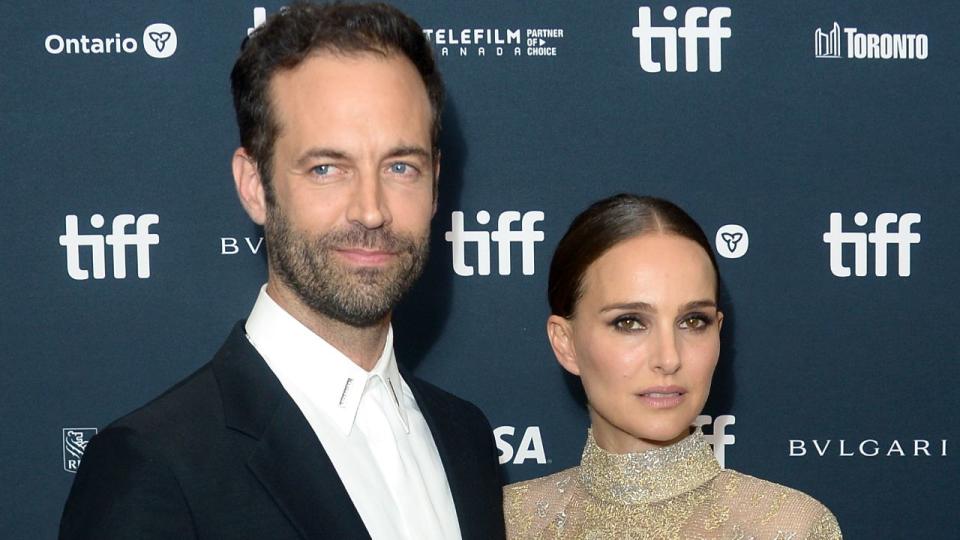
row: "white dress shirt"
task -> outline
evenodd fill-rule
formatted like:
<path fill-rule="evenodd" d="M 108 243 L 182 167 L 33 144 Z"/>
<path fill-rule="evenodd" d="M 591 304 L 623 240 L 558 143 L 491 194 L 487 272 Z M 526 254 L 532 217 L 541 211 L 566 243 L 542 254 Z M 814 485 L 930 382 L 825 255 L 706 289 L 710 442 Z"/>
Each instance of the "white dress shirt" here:
<path fill-rule="evenodd" d="M 247 336 L 304 415 L 324 448 L 373 540 L 401 539 L 412 540 L 459 540 L 461 536 L 454 503 L 435 442 L 409 387 L 400 375 L 394 355 L 391 326 L 382 353 L 374 368 L 367 372 L 283 310 L 267 293 L 264 285 L 246 323 Z M 306 462 L 297 466 L 310 467 Z"/>

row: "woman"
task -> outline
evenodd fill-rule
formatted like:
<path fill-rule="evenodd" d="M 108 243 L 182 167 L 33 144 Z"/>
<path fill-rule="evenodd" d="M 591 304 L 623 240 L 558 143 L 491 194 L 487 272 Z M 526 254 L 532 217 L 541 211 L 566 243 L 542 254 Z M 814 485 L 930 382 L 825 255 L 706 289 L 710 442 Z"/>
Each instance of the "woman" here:
<path fill-rule="evenodd" d="M 591 424 L 580 465 L 553 475 L 507 486 L 505 496 L 508 538 L 607 539 L 687 538 L 759 539 L 841 539 L 836 519 L 822 504 L 801 492 L 730 470 L 721 470 L 701 432 L 689 428 L 705 404 L 719 353 L 719 336 L 724 314 L 717 307 L 719 273 L 709 243 L 700 227 L 680 208 L 659 198 L 619 195 L 596 203 L 577 217 L 557 247 L 549 274 L 549 299 L 552 313 L 547 322 L 548 337 L 559 364 L 581 379 L 587 398 Z"/>

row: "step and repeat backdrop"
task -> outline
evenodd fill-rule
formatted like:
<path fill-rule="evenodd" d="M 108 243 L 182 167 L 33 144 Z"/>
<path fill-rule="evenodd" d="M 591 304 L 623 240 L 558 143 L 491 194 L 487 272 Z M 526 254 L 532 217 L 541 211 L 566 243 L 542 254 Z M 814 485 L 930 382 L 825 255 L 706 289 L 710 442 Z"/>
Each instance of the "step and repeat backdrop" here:
<path fill-rule="evenodd" d="M 419 21 L 434 46 L 449 89 L 443 130 L 441 191 L 427 272 L 395 315 L 398 359 L 417 374 L 478 404 L 490 418 L 507 482 L 548 474 L 578 463 L 588 419 L 578 387 L 555 362 L 545 337 L 547 271 L 553 249 L 573 216 L 595 199 L 625 191 L 671 198 L 697 218 L 714 242 L 723 278 L 723 350 L 709 405 L 699 419 L 723 466 L 805 490 L 832 508 L 849 538 L 957 538 L 960 430 L 954 416 L 960 397 L 960 324 L 957 320 L 960 213 L 960 99 L 960 5 L 954 2 L 847 1 L 755 2 L 413 1 L 396 2 Z M 181 2 L 6 2 L 0 18 L 0 122 L 2 351 L 0 459 L 0 538 L 55 538 L 61 510 L 87 442 L 110 421 L 141 405 L 209 360 L 236 320 L 246 317 L 266 276 L 262 232 L 249 221 L 235 197 L 228 160 L 238 143 L 227 74 L 245 35 L 284 3 L 259 1 Z"/>

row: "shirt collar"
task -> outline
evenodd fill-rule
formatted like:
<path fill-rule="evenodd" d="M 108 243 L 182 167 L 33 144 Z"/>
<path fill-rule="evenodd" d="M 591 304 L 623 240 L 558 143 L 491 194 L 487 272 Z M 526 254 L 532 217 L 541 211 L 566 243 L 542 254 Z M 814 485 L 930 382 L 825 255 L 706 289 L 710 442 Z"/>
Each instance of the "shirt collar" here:
<path fill-rule="evenodd" d="M 248 339 L 261 355 L 297 404 L 303 408 L 302 400 L 331 420 L 344 436 L 349 436 L 353 428 L 358 407 L 372 377 L 378 377 L 384 382 L 390 396 L 387 407 L 395 409 L 405 430 L 409 433 L 409 428 L 400 373 L 394 355 L 392 326 L 389 327 L 383 351 L 373 368 L 368 372 L 356 364 L 340 351 L 310 330 L 288 313 L 269 296 L 263 285 L 245 326 Z"/>

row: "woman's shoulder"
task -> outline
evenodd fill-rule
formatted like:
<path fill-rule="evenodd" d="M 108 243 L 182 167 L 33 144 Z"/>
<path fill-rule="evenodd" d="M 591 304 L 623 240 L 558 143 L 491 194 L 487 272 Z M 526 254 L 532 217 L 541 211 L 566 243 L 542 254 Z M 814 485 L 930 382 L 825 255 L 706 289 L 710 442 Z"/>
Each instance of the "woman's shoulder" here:
<path fill-rule="evenodd" d="M 714 489 L 725 495 L 728 500 L 744 514 L 750 514 L 747 521 L 764 524 L 784 530 L 793 530 L 800 534 L 799 538 L 833 540 L 842 538 L 839 526 L 835 517 L 829 509 L 815 498 L 801 491 L 773 482 L 754 477 L 728 468 L 720 473 L 713 484 Z"/>
<path fill-rule="evenodd" d="M 504 511 L 508 538 L 530 538 L 546 528 L 560 516 L 564 516 L 564 510 L 571 499 L 578 485 L 576 480 L 578 467 L 573 467 L 553 474 L 507 485 L 504 489 Z"/>

